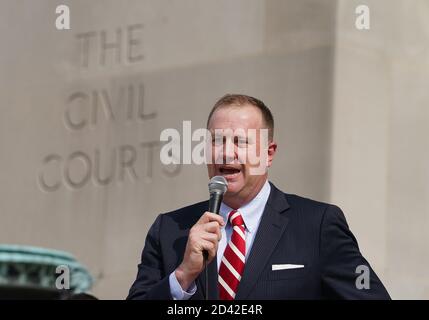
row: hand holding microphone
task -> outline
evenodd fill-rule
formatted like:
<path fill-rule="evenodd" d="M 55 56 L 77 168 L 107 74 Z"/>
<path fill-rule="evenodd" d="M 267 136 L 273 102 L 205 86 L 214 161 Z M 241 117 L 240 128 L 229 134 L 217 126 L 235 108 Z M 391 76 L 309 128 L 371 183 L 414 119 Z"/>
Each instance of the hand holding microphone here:
<path fill-rule="evenodd" d="M 216 255 L 219 241 L 221 238 L 221 228 L 225 223 L 220 215 L 218 215 L 223 196 L 227 189 L 227 183 L 224 177 L 220 176 L 215 176 L 210 180 L 209 185 L 210 200 L 209 203 L 209 211 L 206 211 L 197 222 L 190 230 L 183 260 L 175 272 L 176 277 L 182 288 L 186 291 L 192 283 L 204 269 L 204 255 L 206 258 L 209 264 Z"/>

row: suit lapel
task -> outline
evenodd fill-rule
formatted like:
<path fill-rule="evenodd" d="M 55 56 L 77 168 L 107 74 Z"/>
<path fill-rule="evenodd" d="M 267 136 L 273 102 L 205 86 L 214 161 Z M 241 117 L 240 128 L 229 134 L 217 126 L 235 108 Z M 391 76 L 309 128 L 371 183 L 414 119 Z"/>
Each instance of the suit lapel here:
<path fill-rule="evenodd" d="M 285 230 L 289 220 L 283 212 L 289 208 L 285 195 L 271 184 L 271 192 L 262 216 L 255 239 L 254 240 L 251 251 L 246 262 L 244 272 L 239 285 L 235 299 L 237 300 L 246 299 L 252 290 L 268 260 Z"/>

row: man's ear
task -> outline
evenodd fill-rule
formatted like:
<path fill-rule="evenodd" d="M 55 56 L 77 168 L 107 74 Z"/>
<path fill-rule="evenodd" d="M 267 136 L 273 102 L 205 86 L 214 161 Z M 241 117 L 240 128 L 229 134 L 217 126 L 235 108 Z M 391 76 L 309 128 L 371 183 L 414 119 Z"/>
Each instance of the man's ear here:
<path fill-rule="evenodd" d="M 277 144 L 273 141 L 271 141 L 268 146 L 268 152 L 267 163 L 267 167 L 271 167 L 274 156 L 276 152 L 277 146 Z"/>

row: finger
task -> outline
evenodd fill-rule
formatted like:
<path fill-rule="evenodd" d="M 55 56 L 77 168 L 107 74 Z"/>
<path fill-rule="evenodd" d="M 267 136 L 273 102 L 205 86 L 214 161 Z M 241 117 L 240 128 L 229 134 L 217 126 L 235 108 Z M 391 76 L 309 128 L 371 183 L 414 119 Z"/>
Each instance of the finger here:
<path fill-rule="evenodd" d="M 206 223 L 203 228 L 205 232 L 214 233 L 218 235 L 218 240 L 221 240 L 221 235 L 222 237 L 221 230 L 221 229 L 217 221 L 211 221 L 213 222 Z"/>
<path fill-rule="evenodd" d="M 218 244 L 219 240 L 219 238 L 217 234 L 213 233 L 203 232 L 205 233 L 201 234 L 201 239 L 209 241 L 216 245 Z"/>
<path fill-rule="evenodd" d="M 211 260 L 216 254 L 217 250 L 217 246 L 212 242 L 203 239 L 202 238 L 201 243 L 202 250 L 204 250 L 208 252 L 209 260 Z"/>
<path fill-rule="evenodd" d="M 211 212 L 206 211 L 200 218 L 197 223 L 207 223 L 213 221 L 217 221 L 220 225 L 224 225 L 224 222 L 222 216 L 219 215 Z"/>
<path fill-rule="evenodd" d="M 225 224 L 223 220 L 222 216 L 219 215 L 211 212 L 206 211 L 200 218 L 197 223 L 198 224 L 204 224 L 212 221 L 216 221 L 222 226 Z"/>
<path fill-rule="evenodd" d="M 216 246 L 215 246 L 214 242 L 208 240 L 202 239 L 201 239 L 200 243 L 200 247 L 201 251 L 205 251 L 204 250 L 209 252 L 214 250 Z"/>

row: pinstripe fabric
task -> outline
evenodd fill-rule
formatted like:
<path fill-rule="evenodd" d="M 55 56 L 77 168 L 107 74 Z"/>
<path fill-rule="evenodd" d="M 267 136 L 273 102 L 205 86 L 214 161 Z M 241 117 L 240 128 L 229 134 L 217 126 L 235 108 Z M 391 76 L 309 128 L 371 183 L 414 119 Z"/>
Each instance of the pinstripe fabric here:
<path fill-rule="evenodd" d="M 238 285 L 239 285 L 244 268 L 245 262 L 246 247 L 244 222 L 240 212 L 234 210 L 229 213 L 228 221 L 233 227 L 231 238 L 224 252 L 219 270 L 218 284 L 219 290 L 219 298 L 222 300 L 233 300 L 237 292 Z"/>

